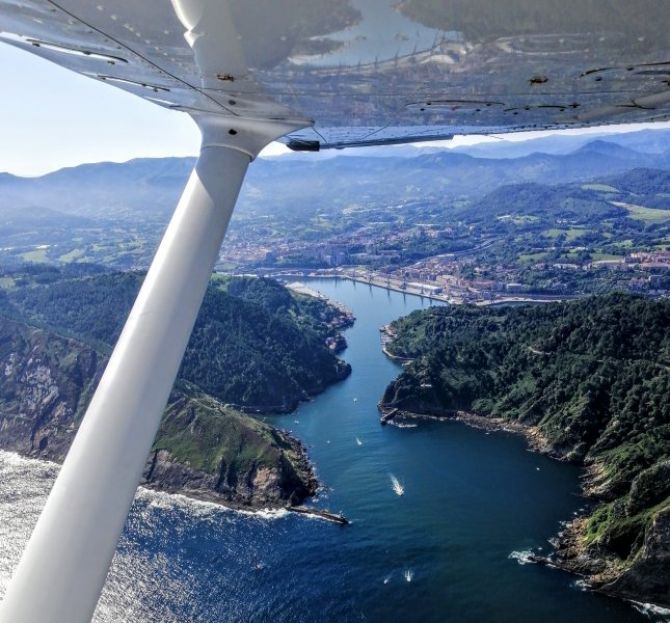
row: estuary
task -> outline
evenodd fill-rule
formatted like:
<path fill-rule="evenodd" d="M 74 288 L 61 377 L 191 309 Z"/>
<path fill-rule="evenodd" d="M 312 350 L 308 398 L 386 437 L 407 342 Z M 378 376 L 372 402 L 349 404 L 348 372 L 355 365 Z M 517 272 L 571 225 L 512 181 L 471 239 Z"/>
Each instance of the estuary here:
<path fill-rule="evenodd" d="M 319 621 L 526 622 L 566 623 L 577 620 L 613 623 L 650 620 L 627 603 L 581 590 L 576 578 L 560 571 L 522 563 L 526 550 L 549 551 L 549 540 L 585 503 L 579 496 L 579 469 L 527 451 L 523 438 L 505 433 L 486 433 L 455 422 L 429 422 L 413 428 L 381 427 L 376 405 L 387 385 L 401 369 L 381 353 L 379 327 L 431 302 L 351 281 L 312 280 L 308 285 L 353 310 L 357 323 L 345 333 L 349 345 L 342 357 L 352 365 L 352 374 L 291 414 L 267 417 L 267 421 L 291 432 L 306 444 L 323 488 L 314 505 L 347 515 L 350 527 L 280 511 L 250 515 L 172 495 L 140 490 L 132 510 L 95 618 L 100 623 L 127 621 L 203 622 L 238 621 L 315 622 Z M 0 452 L 0 593 L 4 589 L 57 471 L 57 466 Z"/>

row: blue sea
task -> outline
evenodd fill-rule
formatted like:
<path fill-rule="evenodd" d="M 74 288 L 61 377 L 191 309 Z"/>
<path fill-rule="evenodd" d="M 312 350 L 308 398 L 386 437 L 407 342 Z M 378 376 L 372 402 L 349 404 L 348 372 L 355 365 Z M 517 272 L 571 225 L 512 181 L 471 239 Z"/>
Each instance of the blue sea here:
<path fill-rule="evenodd" d="M 472 622 L 615 623 L 649 621 L 653 615 L 640 612 L 641 607 L 583 590 L 574 577 L 554 569 L 523 563 L 525 551 L 549 552 L 549 541 L 582 507 L 578 469 L 527 451 L 523 438 L 505 433 L 488 433 L 454 422 L 432 422 L 409 428 L 380 427 L 377 404 L 387 384 L 401 371 L 398 365 L 385 358 L 380 349 L 379 327 L 400 316 L 431 304 L 428 300 L 344 280 L 314 280 L 307 285 L 350 307 L 358 320 L 346 334 L 349 347 L 342 355 L 354 368 L 350 377 L 290 414 L 265 418 L 304 441 L 324 487 L 315 505 L 344 513 L 353 522 L 348 527 L 278 511 L 248 515 L 178 496 L 139 490 L 94 621 L 98 622 L 338 622 Z M 0 594 L 5 587 L 58 469 L 55 465 L 24 459 L 10 453 L 0 453 Z"/>

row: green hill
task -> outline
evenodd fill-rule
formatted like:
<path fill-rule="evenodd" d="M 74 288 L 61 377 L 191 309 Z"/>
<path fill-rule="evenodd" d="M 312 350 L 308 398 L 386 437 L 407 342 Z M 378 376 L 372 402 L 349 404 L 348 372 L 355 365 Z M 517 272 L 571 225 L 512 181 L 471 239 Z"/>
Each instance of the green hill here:
<path fill-rule="evenodd" d="M 235 278 L 214 276 L 209 286 L 181 367 L 179 377 L 194 384 L 221 401 L 255 411 L 287 412 L 295 409 L 300 401 L 318 393 L 350 373 L 350 368 L 326 346 L 326 338 L 335 335 L 342 322 L 340 316 L 325 302 L 293 294 L 274 280 L 245 277 Z M 6 290 L 7 300 L 17 317 L 49 327 L 107 349 L 116 341 L 143 279 L 142 273 L 112 273 L 58 278 L 58 269 L 34 267 L 27 272 L 9 273 L 15 286 Z"/>
<path fill-rule="evenodd" d="M 317 482 L 302 445 L 290 435 L 240 412 L 228 403 L 234 402 L 256 409 L 292 409 L 300 400 L 348 374 L 349 368 L 325 343 L 352 319 L 324 301 L 296 295 L 272 280 L 213 277 L 188 350 L 146 466 L 143 484 L 237 506 L 272 507 L 298 504 L 316 492 Z M 64 457 L 106 364 L 111 349 L 144 276 L 132 273 L 101 273 L 96 267 L 69 267 L 29 266 L 0 276 L 0 410 L 0 447 L 30 456 L 59 461 Z"/>
<path fill-rule="evenodd" d="M 560 547 L 555 560 L 567 568 L 586 574 L 594 585 L 613 592 L 658 603 L 670 604 L 670 478 L 670 301 L 614 294 L 570 303 L 500 308 L 442 307 L 414 313 L 392 324 L 389 331 L 396 336 L 386 347 L 391 354 L 413 360 L 387 389 L 380 405 L 387 416 L 402 418 L 418 414 L 453 416 L 462 411 L 492 420 L 516 422 L 533 431 L 542 450 L 556 457 L 590 466 L 586 490 L 598 503 L 589 515 L 572 525 L 577 539 Z"/>

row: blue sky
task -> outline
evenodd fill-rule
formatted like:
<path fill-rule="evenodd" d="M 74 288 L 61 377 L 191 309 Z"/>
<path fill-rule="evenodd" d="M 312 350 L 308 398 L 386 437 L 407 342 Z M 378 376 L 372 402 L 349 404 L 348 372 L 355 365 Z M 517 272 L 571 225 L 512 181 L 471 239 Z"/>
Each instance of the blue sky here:
<path fill-rule="evenodd" d="M 76 74 L 47 61 L 6 44 L 0 44 L 0 83 L 3 87 L 0 102 L 0 170 L 22 175 L 35 175 L 74 164 L 107 160 L 122 161 L 141 156 L 191 155 L 197 153 L 199 136 L 197 128 L 187 115 L 156 106 L 113 87 Z"/>
<path fill-rule="evenodd" d="M 184 156 L 198 154 L 199 134 L 195 125 L 186 114 L 164 109 L 113 87 L 71 72 L 31 54 L 0 42 L 0 83 L 3 87 L 0 102 L 0 171 L 27 176 L 38 175 L 67 166 L 73 166 L 84 162 L 123 161 L 139 157 Z M 481 137 L 458 137 L 444 146 L 450 147 L 488 140 Z M 505 136 L 505 140 L 523 140 L 547 133 L 525 133 Z M 645 126 L 611 126 L 614 131 L 638 129 Z M 271 154 L 286 151 L 283 147 L 273 146 L 264 153 Z M 666 122 L 655 127 L 670 127 Z M 569 133 L 583 133 L 583 130 L 573 130 Z M 602 128 L 586 132 L 603 132 Z"/>

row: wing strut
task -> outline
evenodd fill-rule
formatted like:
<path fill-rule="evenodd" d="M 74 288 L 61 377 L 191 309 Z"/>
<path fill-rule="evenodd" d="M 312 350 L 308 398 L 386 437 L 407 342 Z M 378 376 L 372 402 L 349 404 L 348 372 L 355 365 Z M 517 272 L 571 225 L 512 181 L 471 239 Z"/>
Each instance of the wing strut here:
<path fill-rule="evenodd" d="M 204 136 L 200 155 L 74 441 L 0 606 L 1 623 L 88 623 L 93 614 L 149 452 L 183 356 L 248 165 L 266 143 L 306 124 L 211 116 L 196 119 Z"/>

